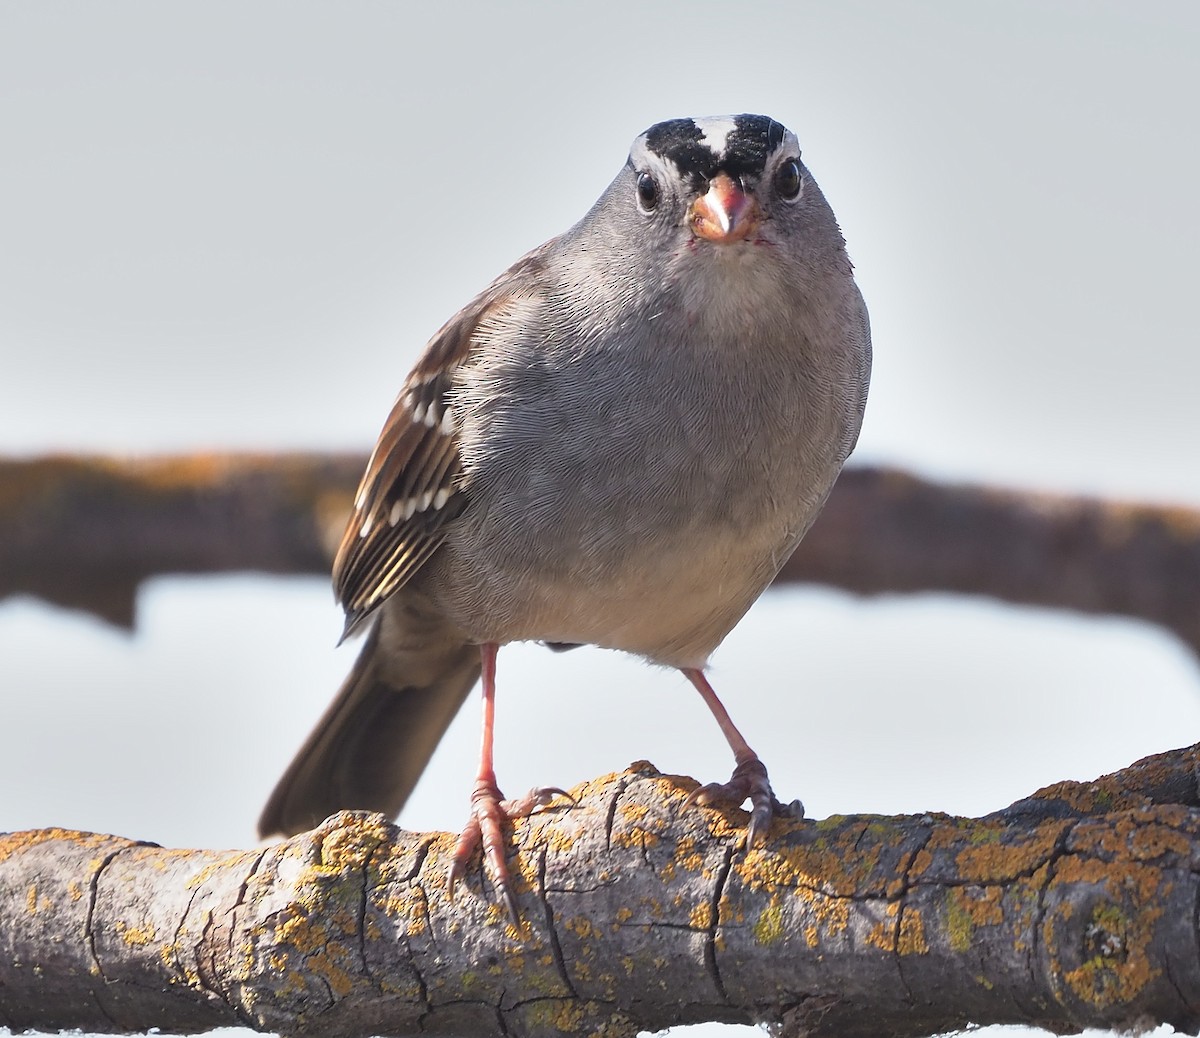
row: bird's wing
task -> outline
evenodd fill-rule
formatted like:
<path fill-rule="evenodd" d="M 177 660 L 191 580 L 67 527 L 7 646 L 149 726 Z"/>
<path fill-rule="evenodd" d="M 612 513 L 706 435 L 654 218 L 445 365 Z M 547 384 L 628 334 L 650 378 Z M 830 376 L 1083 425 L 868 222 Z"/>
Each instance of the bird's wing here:
<path fill-rule="evenodd" d="M 345 609 L 347 634 L 414 575 L 445 539 L 444 526 L 469 506 L 469 488 L 464 480 L 459 452 L 459 431 L 449 400 L 456 370 L 467 360 L 476 344 L 478 330 L 515 298 L 528 297 L 543 263 L 541 258 L 551 242 L 521 258 L 435 334 L 406 381 L 384 425 L 357 492 L 352 513 L 334 560 L 333 577 L 336 596 Z"/>

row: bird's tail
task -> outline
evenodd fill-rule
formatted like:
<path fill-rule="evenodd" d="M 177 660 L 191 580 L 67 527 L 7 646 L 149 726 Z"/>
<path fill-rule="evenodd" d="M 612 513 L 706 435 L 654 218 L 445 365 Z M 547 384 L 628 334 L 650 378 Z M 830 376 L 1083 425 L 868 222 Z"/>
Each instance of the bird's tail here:
<path fill-rule="evenodd" d="M 261 814 L 258 825 L 260 836 L 289 835 L 309 829 L 340 809 L 371 809 L 395 818 L 412 791 L 441 738 L 480 674 L 479 651 L 442 617 L 412 596 L 401 593 L 383 604 L 354 667 L 335 698 L 277 784 Z"/>

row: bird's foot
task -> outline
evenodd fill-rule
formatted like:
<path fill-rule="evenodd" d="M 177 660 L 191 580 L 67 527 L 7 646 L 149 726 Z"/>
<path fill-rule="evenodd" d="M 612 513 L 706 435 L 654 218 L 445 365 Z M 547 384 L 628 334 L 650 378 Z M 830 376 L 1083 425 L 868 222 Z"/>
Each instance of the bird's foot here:
<path fill-rule="evenodd" d="M 452 899 L 458 881 L 462 879 L 468 862 L 476 849 L 482 844 L 485 867 L 490 873 L 498 896 L 514 923 L 519 919 L 509 871 L 506 862 L 504 842 L 501 827 L 504 822 L 529 816 L 537 809 L 551 804 L 558 795 L 575 804 L 574 799 L 564 790 L 554 787 L 534 788 L 517 800 L 505 800 L 494 782 L 481 778 L 477 782 L 471 798 L 471 815 L 457 842 L 449 873 L 449 894 Z"/>
<path fill-rule="evenodd" d="M 739 805 L 749 798 L 751 805 L 750 819 L 747 828 L 746 845 L 747 849 L 761 846 L 765 841 L 773 816 L 789 813 L 803 818 L 803 805 L 796 801 L 786 807 L 777 800 L 771 787 L 765 765 L 755 756 L 736 765 L 729 782 L 703 785 L 692 791 L 685 801 L 685 807 L 695 804 L 706 805 L 721 802 Z"/>

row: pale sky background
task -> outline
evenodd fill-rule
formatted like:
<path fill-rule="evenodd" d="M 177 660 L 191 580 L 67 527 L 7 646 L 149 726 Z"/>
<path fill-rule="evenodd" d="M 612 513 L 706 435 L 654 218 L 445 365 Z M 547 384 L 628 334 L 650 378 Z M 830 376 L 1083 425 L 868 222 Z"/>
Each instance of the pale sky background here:
<path fill-rule="evenodd" d="M 872 317 L 877 364 L 858 460 L 902 465 L 930 476 L 1200 504 L 1200 357 L 1193 315 L 1200 272 L 1200 6 L 1192 2 L 941 2 L 490 4 L 315 2 L 0 2 L 0 453 L 76 451 L 140 454 L 208 448 L 369 448 L 405 374 L 428 335 L 519 254 L 577 220 L 620 167 L 632 138 L 653 121 L 676 116 L 759 110 L 789 125 L 841 220 Z M 1200 668 L 1178 642 L 1150 626 L 938 596 L 861 599 L 814 589 L 767 595 L 717 654 L 712 679 L 786 800 L 800 796 L 811 812 L 990 811 L 1058 778 L 1090 778 L 1150 753 L 1200 739 Z M 158 580 L 145 587 L 134 637 L 27 600 L 0 602 L 0 829 L 64 825 L 189 846 L 249 846 L 261 801 L 348 669 L 356 648 L 331 649 L 342 625 L 324 580 L 232 578 Z M 498 770 L 505 789 L 571 784 L 645 756 L 664 770 L 723 780 L 732 764 L 714 723 L 681 677 L 591 649 L 560 656 L 521 646 L 500 654 Z M 475 704 L 459 718 L 402 821 L 415 828 L 458 828 L 465 817 L 477 739 Z"/>

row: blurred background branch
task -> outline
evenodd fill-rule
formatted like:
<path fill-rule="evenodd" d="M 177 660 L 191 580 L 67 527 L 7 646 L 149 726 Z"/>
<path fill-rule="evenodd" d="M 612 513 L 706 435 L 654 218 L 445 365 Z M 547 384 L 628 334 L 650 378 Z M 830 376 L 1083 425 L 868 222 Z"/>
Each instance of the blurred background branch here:
<path fill-rule="evenodd" d="M 185 455 L 136 461 L 66 456 L 0 461 L 0 598 L 23 594 L 96 615 L 118 626 L 133 627 L 137 586 L 151 575 L 244 572 L 325 575 L 365 458 L 356 454 Z M 935 483 L 896 469 L 860 466 L 846 470 L 812 531 L 778 577 L 779 581 L 812 582 L 864 594 L 931 591 L 986 595 L 1009 602 L 1144 619 L 1169 629 L 1200 654 L 1200 510 L 1084 497 Z"/>

